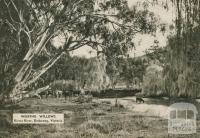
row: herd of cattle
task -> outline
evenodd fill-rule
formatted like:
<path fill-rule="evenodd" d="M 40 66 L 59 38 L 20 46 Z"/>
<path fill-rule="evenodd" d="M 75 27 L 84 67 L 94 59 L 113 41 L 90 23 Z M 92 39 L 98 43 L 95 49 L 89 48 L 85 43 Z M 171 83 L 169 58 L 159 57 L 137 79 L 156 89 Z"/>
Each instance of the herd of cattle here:
<path fill-rule="evenodd" d="M 47 99 L 50 95 L 52 97 L 59 98 L 63 96 L 63 97 L 67 98 L 67 96 L 73 96 L 78 95 L 84 91 L 83 89 L 84 89 L 86 82 L 85 80 L 83 83 L 82 83 L 72 80 L 54 80 L 56 81 L 52 82 L 46 90 L 38 93 L 37 96 L 40 98 L 46 97 Z"/>
<path fill-rule="evenodd" d="M 35 90 L 30 91 L 32 92 L 24 91 L 19 95 L 15 95 L 9 96 L 12 98 L 5 98 L 4 95 L 0 95 L 0 103 L 6 103 L 10 101 L 11 103 L 15 103 L 20 101 L 23 99 L 32 97 L 36 97 L 41 99 L 50 97 L 59 98 L 64 97 L 65 99 L 66 100 L 68 96 L 69 98 L 73 96 L 83 95 L 86 94 L 86 95 L 101 98 L 105 98 L 103 97 L 110 98 L 122 97 L 129 96 L 136 96 L 136 103 L 144 103 L 143 96 L 140 90 L 136 90 L 116 89 L 108 89 L 101 91 L 92 91 L 92 90 L 85 87 L 86 82 L 83 82 L 83 84 L 78 84 L 77 82 L 70 80 L 59 80 L 55 81 L 49 85 L 46 86 Z M 81 97 L 83 96 L 78 96 Z"/>
<path fill-rule="evenodd" d="M 64 97 L 66 101 L 67 97 L 69 98 L 69 99 L 74 96 L 84 95 L 84 94 L 82 90 L 72 90 L 68 91 L 56 90 L 49 89 L 44 91 L 43 91 L 38 94 L 24 94 L 15 96 L 12 98 L 8 98 L 7 96 L 1 95 L 0 96 L 0 105 L 5 103 L 9 103 L 14 104 L 26 98 L 37 98 L 41 99 L 45 98 L 47 99 L 49 97 L 56 98 L 60 98 Z"/>
<path fill-rule="evenodd" d="M 81 94 L 83 94 L 81 95 L 85 94 L 85 91 L 83 89 L 74 91 L 75 90 L 68 91 L 56 90 L 48 89 L 48 90 L 41 93 L 39 95 L 41 99 L 45 97 L 46 98 L 50 97 L 49 96 L 57 98 L 61 98 L 63 96 L 65 99 L 65 101 L 68 96 L 69 98 L 73 96 L 77 96 Z M 136 98 L 136 103 L 144 103 L 143 95 L 139 92 L 140 93 L 135 94 Z"/>
<path fill-rule="evenodd" d="M 42 92 L 38 94 L 40 99 L 45 98 L 52 97 L 59 98 L 64 97 L 66 101 L 67 96 L 68 97 L 70 98 L 72 96 L 76 96 L 80 94 L 82 92 L 77 90 L 78 91 L 69 91 L 55 90 L 48 89 L 48 90 Z"/>

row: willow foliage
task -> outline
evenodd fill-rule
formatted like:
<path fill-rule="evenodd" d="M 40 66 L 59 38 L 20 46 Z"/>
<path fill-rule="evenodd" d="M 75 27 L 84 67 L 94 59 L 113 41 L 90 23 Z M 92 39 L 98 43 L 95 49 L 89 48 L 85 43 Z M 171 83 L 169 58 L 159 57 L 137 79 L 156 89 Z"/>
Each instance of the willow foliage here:
<path fill-rule="evenodd" d="M 199 46 L 200 26 L 199 28 L 200 16 L 200 1 L 198 0 L 171 0 L 172 3 L 176 10 L 175 11 L 176 18 L 175 22 L 176 30 L 176 35 L 170 38 L 169 37 L 168 52 L 167 59 L 168 63 L 169 64 L 165 67 L 169 69 L 165 75 L 165 89 L 167 93 L 171 96 L 179 96 L 194 97 L 198 97 L 198 90 L 200 87 L 200 75 L 198 70 L 200 66 L 200 60 L 199 55 L 200 51 Z"/>

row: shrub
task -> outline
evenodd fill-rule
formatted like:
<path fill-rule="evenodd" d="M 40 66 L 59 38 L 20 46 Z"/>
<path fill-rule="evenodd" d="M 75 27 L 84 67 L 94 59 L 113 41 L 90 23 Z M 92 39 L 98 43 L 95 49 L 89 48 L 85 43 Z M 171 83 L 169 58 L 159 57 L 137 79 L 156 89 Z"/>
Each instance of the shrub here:
<path fill-rule="evenodd" d="M 111 104 L 111 102 L 109 101 L 102 101 L 103 104 Z"/>
<path fill-rule="evenodd" d="M 98 130 L 97 130 L 93 128 L 92 129 L 90 128 L 83 131 L 80 131 L 79 133 L 79 137 L 82 138 L 96 138 L 100 136 L 101 135 Z"/>
<path fill-rule="evenodd" d="M 107 128 L 100 122 L 98 121 L 88 120 L 90 121 L 84 122 L 84 123 L 80 125 L 79 129 L 81 130 L 94 129 L 98 130 L 100 133 L 107 133 L 108 132 Z"/>
<path fill-rule="evenodd" d="M 98 109 L 94 111 L 93 114 L 94 115 L 98 116 L 105 115 L 107 114 L 102 110 Z"/>

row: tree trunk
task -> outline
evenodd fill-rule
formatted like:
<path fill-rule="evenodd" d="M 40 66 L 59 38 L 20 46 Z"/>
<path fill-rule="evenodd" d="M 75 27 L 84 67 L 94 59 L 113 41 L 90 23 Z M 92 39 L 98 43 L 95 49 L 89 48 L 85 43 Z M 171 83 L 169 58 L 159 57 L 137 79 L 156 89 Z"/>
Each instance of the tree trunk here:
<path fill-rule="evenodd" d="M 23 90 L 24 90 L 30 85 L 36 82 L 40 77 L 41 76 L 50 68 L 54 65 L 56 61 L 58 61 L 63 54 L 64 53 L 61 53 L 57 55 L 51 59 L 45 64 L 33 73 L 32 75 L 28 74 L 26 74 L 31 76 L 29 77 L 28 78 L 28 79 L 20 81 L 21 82 L 17 82 L 12 91 L 10 94 L 10 98 L 15 102 L 15 100 L 17 96 L 20 97 L 24 97 L 19 95 L 22 95 Z M 26 75 L 25 74 L 24 72 L 24 74 L 20 72 L 20 74 Z M 35 91 L 36 93 L 38 92 L 36 91 Z M 32 93 L 31 91 L 30 93 Z"/>
<path fill-rule="evenodd" d="M 30 68 L 30 66 L 31 66 L 35 56 L 39 54 L 42 50 L 45 45 L 47 40 L 49 39 L 50 35 L 48 37 L 47 32 L 48 31 L 46 31 L 41 38 L 40 42 L 34 47 L 30 46 L 29 50 L 24 58 L 25 63 L 24 64 L 21 69 L 17 74 L 15 78 L 15 80 L 17 83 L 22 81 L 26 74 Z"/>
<path fill-rule="evenodd" d="M 40 93 L 45 91 L 49 89 L 51 87 L 48 85 L 46 86 L 33 91 L 29 92 L 29 96 L 34 96 L 35 95 L 41 98 L 40 95 Z"/>

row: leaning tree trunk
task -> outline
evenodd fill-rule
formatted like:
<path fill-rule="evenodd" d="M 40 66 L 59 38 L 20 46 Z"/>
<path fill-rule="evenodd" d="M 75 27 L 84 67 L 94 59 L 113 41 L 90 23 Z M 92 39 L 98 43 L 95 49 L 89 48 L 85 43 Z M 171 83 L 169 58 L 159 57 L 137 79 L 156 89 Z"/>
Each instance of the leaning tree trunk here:
<path fill-rule="evenodd" d="M 31 72 L 27 70 L 27 71 L 23 73 L 24 72 L 21 72 L 23 70 L 19 70 L 21 71 L 18 74 L 24 75 L 26 79 L 22 79 L 22 81 L 18 81 L 14 87 L 11 93 L 10 94 L 10 98 L 16 102 L 16 100 L 22 100 L 20 99 L 24 96 L 20 96 L 23 95 L 23 91 L 29 86 L 37 81 L 46 71 L 54 65 L 56 61 L 58 61 L 63 54 L 64 53 L 59 53 L 61 54 L 58 54 L 51 59 L 45 64 L 38 69 L 33 73 L 28 73 Z M 39 92 L 35 91 L 36 94 L 39 94 L 37 93 Z M 35 92 L 33 91 L 29 92 L 31 93 Z M 29 66 L 25 63 L 24 65 L 25 65 Z M 18 77 L 22 78 L 21 76 Z M 16 98 L 17 97 L 19 98 Z"/>
<path fill-rule="evenodd" d="M 44 49 L 46 44 L 50 39 L 52 36 L 52 31 L 51 33 L 48 29 L 40 38 L 40 40 L 36 45 L 32 46 L 30 46 L 29 50 L 24 58 L 24 63 L 22 67 L 17 74 L 14 80 L 15 82 L 15 84 L 11 92 L 10 93 L 10 99 L 16 101 L 16 99 L 21 99 L 23 92 L 26 88 L 37 81 L 40 77 L 42 75 L 50 68 L 54 65 L 56 61 L 60 59 L 64 52 L 60 52 L 53 57 L 43 65 L 33 71 L 32 66 L 33 63 L 37 55 L 39 55 L 43 49 Z M 16 98 L 17 97 L 19 98 Z"/>
<path fill-rule="evenodd" d="M 34 90 L 30 92 L 29 93 L 30 96 L 39 96 L 37 97 L 41 98 L 40 93 L 41 93 L 49 89 L 51 87 L 48 85 L 45 86 L 36 90 Z"/>

